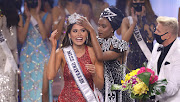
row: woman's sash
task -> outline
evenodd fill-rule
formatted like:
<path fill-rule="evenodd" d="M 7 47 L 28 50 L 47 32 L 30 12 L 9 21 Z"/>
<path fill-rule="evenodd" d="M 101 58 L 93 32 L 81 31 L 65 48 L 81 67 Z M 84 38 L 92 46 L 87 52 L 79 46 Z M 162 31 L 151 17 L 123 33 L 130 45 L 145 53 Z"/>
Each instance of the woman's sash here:
<path fill-rule="evenodd" d="M 0 45 L 2 49 L 6 56 L 6 61 L 5 65 L 4 72 L 11 72 L 11 68 L 14 72 L 15 74 L 16 72 L 17 71 L 18 71 L 17 63 L 15 61 L 11 51 L 10 50 L 6 42 L 6 40 L 3 35 L 2 33 L 4 32 L 0 31 Z"/>
<path fill-rule="evenodd" d="M 38 24 L 36 20 L 32 15 L 30 19 L 32 25 L 33 25 L 34 30 L 35 28 L 36 33 L 40 34 L 39 28 Z"/>
<path fill-rule="evenodd" d="M 70 47 L 63 48 L 64 55 L 70 71 L 73 76 L 74 79 L 78 87 L 83 95 L 87 102 L 98 102 L 98 99 L 96 98 L 94 93 L 90 87 L 84 75 L 78 62 L 77 58 L 73 49 L 72 46 L 68 46 Z"/>
<path fill-rule="evenodd" d="M 151 57 L 151 52 L 144 41 L 139 30 L 137 24 L 134 29 L 134 30 L 133 34 L 139 46 L 144 54 L 148 60 L 149 62 Z M 130 25 L 133 23 L 133 20 L 131 16 L 128 17 Z"/>

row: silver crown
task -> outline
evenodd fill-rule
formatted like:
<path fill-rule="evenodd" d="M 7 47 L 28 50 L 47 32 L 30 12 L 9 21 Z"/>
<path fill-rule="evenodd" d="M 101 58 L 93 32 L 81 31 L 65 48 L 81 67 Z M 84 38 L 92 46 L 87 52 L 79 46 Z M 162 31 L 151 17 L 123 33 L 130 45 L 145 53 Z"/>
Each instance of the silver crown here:
<path fill-rule="evenodd" d="M 72 24 L 76 23 L 78 20 L 79 19 L 81 19 L 81 17 L 84 17 L 76 13 L 73 14 L 68 17 L 68 20 L 71 25 Z"/>

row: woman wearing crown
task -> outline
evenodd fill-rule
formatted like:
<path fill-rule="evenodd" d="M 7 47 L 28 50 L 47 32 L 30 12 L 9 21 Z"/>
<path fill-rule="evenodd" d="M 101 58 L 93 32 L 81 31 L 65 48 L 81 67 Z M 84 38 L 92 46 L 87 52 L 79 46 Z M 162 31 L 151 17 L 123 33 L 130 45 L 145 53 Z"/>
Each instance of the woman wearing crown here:
<path fill-rule="evenodd" d="M 84 28 L 85 27 L 79 25 L 79 19 L 84 18 L 78 14 L 74 13 L 68 18 L 69 25 L 68 25 L 66 33 L 62 43 L 62 47 L 56 50 L 57 41 L 56 36 L 58 32 L 55 30 L 51 35 L 50 39 L 52 47 L 50 58 L 48 63 L 47 74 L 48 79 L 50 80 L 54 78 L 59 68 L 62 72 L 64 77 L 64 87 L 59 96 L 58 101 L 59 102 L 86 102 L 86 101 L 90 102 L 94 102 L 98 101 L 98 99 L 94 94 L 93 89 L 94 91 L 94 86 L 99 89 L 103 88 L 104 81 L 103 74 L 103 63 L 97 60 L 93 49 L 91 46 L 90 32 Z"/>
<path fill-rule="evenodd" d="M 114 31 L 118 29 L 120 27 L 123 17 L 124 17 L 120 10 L 112 6 L 108 8 L 105 8 L 103 12 L 101 14 L 98 23 L 98 40 L 96 39 L 96 35 L 92 27 L 86 19 L 81 20 L 80 25 L 84 25 L 83 26 L 90 31 L 92 43 L 95 53 L 96 56 L 99 61 L 104 61 L 104 79 L 105 81 L 103 90 L 101 92 L 103 93 L 105 102 L 117 102 L 115 101 L 122 102 L 129 102 L 133 101 L 127 92 L 117 92 L 111 91 L 111 85 L 114 84 L 121 84 L 121 80 L 123 80 L 125 76 L 125 69 L 126 71 L 125 64 L 125 60 L 126 56 L 125 52 L 128 48 L 128 44 L 126 41 L 117 39 L 115 35 L 114 37 Z M 120 95 L 119 97 L 117 96 Z"/>

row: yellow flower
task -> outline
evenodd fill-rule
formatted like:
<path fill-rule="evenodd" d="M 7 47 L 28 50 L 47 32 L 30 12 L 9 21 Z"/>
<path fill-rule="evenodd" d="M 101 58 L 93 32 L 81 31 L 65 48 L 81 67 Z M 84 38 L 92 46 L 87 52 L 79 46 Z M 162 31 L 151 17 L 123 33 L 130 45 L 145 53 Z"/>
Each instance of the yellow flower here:
<path fill-rule="evenodd" d="M 146 95 L 148 90 L 149 92 L 149 89 L 147 85 L 143 82 L 142 81 L 140 82 L 133 87 L 133 93 L 136 94 L 134 95 L 139 94 L 139 96 L 145 93 Z"/>
<path fill-rule="evenodd" d="M 132 70 L 130 73 L 126 74 L 125 78 L 125 82 L 129 80 L 134 76 L 138 74 L 136 73 L 141 69 L 135 69 L 137 70 Z"/>
<path fill-rule="evenodd" d="M 121 80 L 121 81 L 122 86 L 125 82 L 126 81 Z"/>

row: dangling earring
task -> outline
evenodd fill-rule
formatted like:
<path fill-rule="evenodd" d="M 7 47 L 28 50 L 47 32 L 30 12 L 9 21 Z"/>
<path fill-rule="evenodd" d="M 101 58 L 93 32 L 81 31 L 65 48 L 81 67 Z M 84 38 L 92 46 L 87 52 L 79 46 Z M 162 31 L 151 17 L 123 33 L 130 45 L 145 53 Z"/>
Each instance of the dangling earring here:
<path fill-rule="evenodd" d="M 72 45 L 72 40 L 69 38 L 70 45 Z"/>
<path fill-rule="evenodd" d="M 86 44 L 88 44 L 88 37 L 87 35 Z"/>

